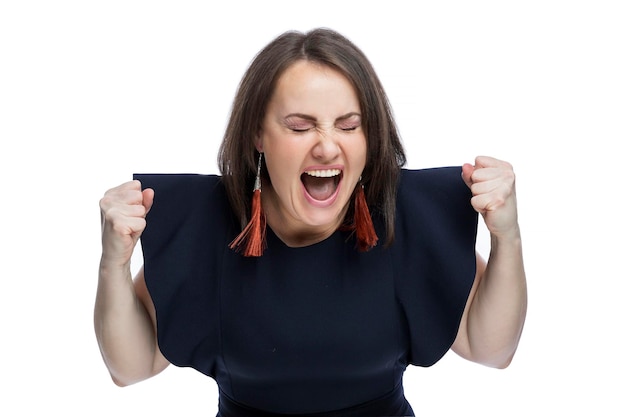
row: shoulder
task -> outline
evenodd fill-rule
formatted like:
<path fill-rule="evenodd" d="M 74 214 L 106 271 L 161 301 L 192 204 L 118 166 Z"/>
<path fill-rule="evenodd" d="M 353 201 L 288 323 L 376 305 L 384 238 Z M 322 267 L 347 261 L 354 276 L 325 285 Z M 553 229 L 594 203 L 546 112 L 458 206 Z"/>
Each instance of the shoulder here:
<path fill-rule="evenodd" d="M 430 222 L 435 219 L 440 219 L 442 215 L 449 220 L 459 216 L 466 218 L 473 217 L 475 213 L 471 206 L 471 192 L 462 179 L 460 166 L 444 167 L 413 170 L 402 169 L 400 177 L 397 196 L 397 208 L 399 216 L 408 215 L 416 220 L 421 216 L 424 221 Z"/>
<path fill-rule="evenodd" d="M 220 177 L 215 175 L 187 174 L 136 174 L 132 177 L 141 182 L 143 188 L 152 188 L 154 192 L 154 202 L 146 218 L 147 226 L 142 236 L 142 242 L 148 249 L 165 247 L 186 247 L 190 245 L 204 247 L 213 246 L 216 241 L 226 241 L 231 229 L 235 225 L 225 189 Z"/>
<path fill-rule="evenodd" d="M 451 192 L 456 191 L 466 195 L 470 192 L 465 185 L 461 176 L 462 170 L 461 166 L 451 166 L 447 167 L 443 167 L 420 169 L 402 169 L 399 182 L 399 192 L 401 196 L 404 193 L 412 193 L 419 192 L 423 193 L 434 192 Z"/>
<path fill-rule="evenodd" d="M 132 178 L 140 181 L 143 189 L 147 188 L 151 188 L 155 190 L 155 197 L 157 193 L 165 193 L 169 196 L 180 197 L 201 197 L 207 195 L 207 193 L 218 193 L 224 189 L 220 176 L 214 175 L 190 174 L 172 174 L 150 173 L 135 173 Z"/>
<path fill-rule="evenodd" d="M 413 268 L 422 262 L 430 262 L 434 259 L 451 259 L 466 258 L 470 260 L 475 256 L 474 250 L 478 220 L 478 216 L 471 204 L 471 192 L 461 177 L 461 167 L 445 167 L 420 170 L 403 170 L 399 185 L 396 208 L 395 231 L 395 243 L 391 249 L 399 264 Z"/>
<path fill-rule="evenodd" d="M 175 213 L 184 212 L 188 213 L 196 209 L 209 209 L 214 213 L 216 209 L 223 210 L 228 210 L 228 203 L 225 188 L 220 176 L 214 175 L 190 174 L 134 174 L 133 178 L 140 181 L 143 189 L 152 188 L 155 193 L 153 206 L 149 215 L 154 211 L 161 212 L 166 212 L 171 215 Z"/>

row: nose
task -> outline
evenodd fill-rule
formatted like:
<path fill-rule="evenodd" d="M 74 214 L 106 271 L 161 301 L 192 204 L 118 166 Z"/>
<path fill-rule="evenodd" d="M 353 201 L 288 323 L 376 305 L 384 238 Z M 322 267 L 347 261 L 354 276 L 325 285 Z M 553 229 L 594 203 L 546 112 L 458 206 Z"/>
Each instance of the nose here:
<path fill-rule="evenodd" d="M 326 163 L 332 161 L 338 157 L 341 152 L 341 149 L 339 145 L 339 138 L 337 134 L 331 130 L 325 130 L 323 131 L 319 131 L 316 137 L 316 142 L 312 151 L 313 155 L 316 159 Z"/>

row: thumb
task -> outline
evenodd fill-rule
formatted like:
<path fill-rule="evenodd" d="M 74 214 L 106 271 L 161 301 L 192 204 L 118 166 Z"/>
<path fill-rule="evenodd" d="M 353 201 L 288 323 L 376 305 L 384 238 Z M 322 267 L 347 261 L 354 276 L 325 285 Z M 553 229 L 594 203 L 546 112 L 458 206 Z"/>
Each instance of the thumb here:
<path fill-rule="evenodd" d="M 461 174 L 464 181 L 466 185 L 467 185 L 470 189 L 473 183 L 473 182 L 471 178 L 475 168 L 472 164 L 468 163 L 464 163 L 462 167 L 462 172 Z"/>
<path fill-rule="evenodd" d="M 154 190 L 150 188 L 147 188 L 142 191 L 143 200 L 142 201 L 142 205 L 143 205 L 145 209 L 145 213 L 144 217 L 149 212 L 153 204 L 154 198 Z"/>

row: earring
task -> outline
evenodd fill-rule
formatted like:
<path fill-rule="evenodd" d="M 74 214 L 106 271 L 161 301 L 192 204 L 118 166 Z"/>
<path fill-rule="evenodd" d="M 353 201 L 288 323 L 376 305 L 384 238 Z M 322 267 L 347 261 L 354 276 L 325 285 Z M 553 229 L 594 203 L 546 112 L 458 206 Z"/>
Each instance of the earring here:
<path fill-rule="evenodd" d="M 260 179 L 262 159 L 263 154 L 260 152 L 258 162 L 251 207 L 251 213 L 249 222 L 239 235 L 230 243 L 229 247 L 237 252 L 241 252 L 243 256 L 252 257 L 260 257 L 266 247 L 266 218 L 261 206 L 261 177 Z"/>
<path fill-rule="evenodd" d="M 371 216 L 367 204 L 364 191 L 364 186 L 360 180 L 355 194 L 354 207 L 354 228 L 356 231 L 357 246 L 358 250 L 362 252 L 367 251 L 376 245 L 378 240 Z"/>

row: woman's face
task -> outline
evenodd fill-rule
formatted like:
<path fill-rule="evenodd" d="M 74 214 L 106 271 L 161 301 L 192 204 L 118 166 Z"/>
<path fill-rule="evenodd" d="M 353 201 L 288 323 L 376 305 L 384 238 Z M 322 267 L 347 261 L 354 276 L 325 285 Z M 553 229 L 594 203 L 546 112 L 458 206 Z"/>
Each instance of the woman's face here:
<path fill-rule="evenodd" d="M 264 207 L 270 226 L 288 244 L 296 246 L 318 241 L 332 234 L 342 222 L 353 191 L 365 166 L 366 158 L 366 139 L 362 126 L 361 111 L 355 90 L 347 78 L 337 71 L 328 67 L 302 60 L 289 67 L 279 79 L 268 105 L 260 134 L 256 141 L 257 150 L 263 152 L 271 184 L 263 184 L 262 194 Z"/>

